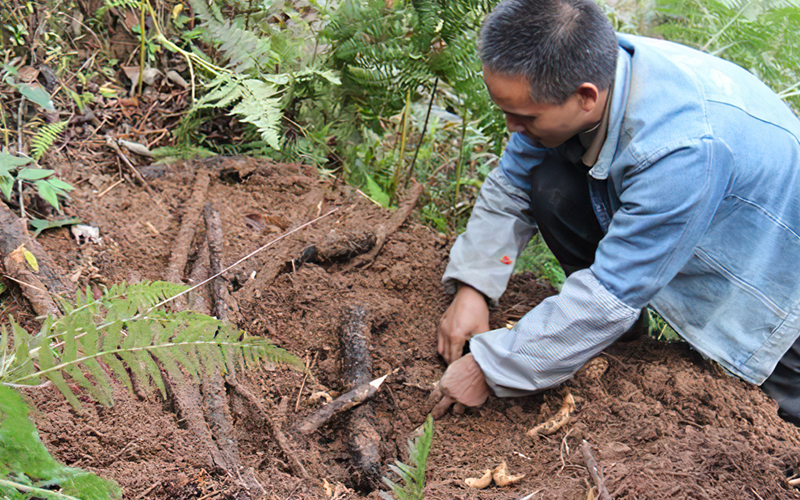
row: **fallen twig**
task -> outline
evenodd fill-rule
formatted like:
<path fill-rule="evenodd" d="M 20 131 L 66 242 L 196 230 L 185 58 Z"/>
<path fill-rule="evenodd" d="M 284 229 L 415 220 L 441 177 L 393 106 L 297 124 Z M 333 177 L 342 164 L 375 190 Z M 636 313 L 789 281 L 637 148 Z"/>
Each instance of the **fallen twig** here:
<path fill-rule="evenodd" d="M 318 410 L 298 425 L 298 431 L 304 434 L 310 434 L 329 421 L 335 415 L 344 412 L 361 404 L 374 395 L 387 376 L 383 376 L 366 384 L 363 384 L 335 399 Z"/>
<path fill-rule="evenodd" d="M 133 172 L 136 177 L 142 184 L 149 195 L 154 202 L 161 206 L 161 204 L 155 192 L 141 174 L 124 154 L 116 140 L 112 137 L 106 134 L 106 144 L 113 149 L 129 169 Z"/>
<path fill-rule="evenodd" d="M 583 440 L 581 446 L 583 457 L 590 475 L 594 483 L 598 490 L 598 500 L 611 500 L 611 496 L 605 486 L 601 470 L 597 462 L 592 455 L 589 443 L 585 440 Z"/>

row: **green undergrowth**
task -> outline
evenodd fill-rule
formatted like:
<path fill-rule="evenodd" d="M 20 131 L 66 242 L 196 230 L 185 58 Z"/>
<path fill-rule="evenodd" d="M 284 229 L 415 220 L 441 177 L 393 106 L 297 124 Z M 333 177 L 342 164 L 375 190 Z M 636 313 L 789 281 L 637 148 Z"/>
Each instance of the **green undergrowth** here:
<path fill-rule="evenodd" d="M 388 466 L 390 470 L 401 479 L 402 484 L 397 483 L 384 476 L 381 480 L 389 487 L 394 496 L 384 492 L 380 492 L 380 497 L 385 500 L 423 500 L 426 481 L 426 473 L 428 456 L 431 450 L 434 433 L 434 420 L 429 414 L 424 424 L 418 429 L 419 435 L 414 439 L 409 439 L 407 445 L 409 465 L 398 460 L 392 465 Z"/>

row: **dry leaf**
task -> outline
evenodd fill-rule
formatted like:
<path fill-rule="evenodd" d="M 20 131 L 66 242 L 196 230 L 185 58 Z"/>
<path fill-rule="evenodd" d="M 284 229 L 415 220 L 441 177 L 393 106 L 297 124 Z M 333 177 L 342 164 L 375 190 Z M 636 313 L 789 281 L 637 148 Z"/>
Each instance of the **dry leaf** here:
<path fill-rule="evenodd" d="M 21 82 L 30 84 L 37 80 L 40 71 L 32 66 L 24 66 L 18 70 L 18 77 Z"/>
<path fill-rule="evenodd" d="M 118 139 L 118 143 L 126 148 L 132 152 L 142 156 L 151 157 L 151 158 L 155 155 L 145 146 L 139 143 L 128 141 L 122 139 Z"/>
<path fill-rule="evenodd" d="M 173 70 L 168 70 L 165 75 L 167 79 L 180 86 L 184 89 L 188 89 L 189 85 L 186 81 L 180 74 Z"/>

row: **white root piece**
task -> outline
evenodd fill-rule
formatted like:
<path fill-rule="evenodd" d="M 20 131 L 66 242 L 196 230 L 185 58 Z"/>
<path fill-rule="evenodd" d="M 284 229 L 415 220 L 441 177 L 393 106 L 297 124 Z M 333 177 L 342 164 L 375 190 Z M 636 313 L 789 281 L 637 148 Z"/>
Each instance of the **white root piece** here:
<path fill-rule="evenodd" d="M 514 484 L 521 481 L 526 475 L 525 474 L 515 475 L 508 475 L 507 465 L 504 460 L 499 466 L 495 468 L 492 477 L 496 486 L 503 487 Z"/>
<path fill-rule="evenodd" d="M 483 476 L 480 478 L 467 478 L 465 481 L 468 487 L 478 489 L 485 489 L 491 484 L 492 480 L 492 472 L 490 469 L 486 469 Z"/>
<path fill-rule="evenodd" d="M 527 433 L 528 436 L 535 438 L 541 435 L 549 435 L 555 433 L 569 421 L 570 416 L 575 409 L 575 400 L 569 391 L 567 391 L 563 399 L 562 406 L 556 414 L 550 419 L 543 423 L 536 426 Z"/>

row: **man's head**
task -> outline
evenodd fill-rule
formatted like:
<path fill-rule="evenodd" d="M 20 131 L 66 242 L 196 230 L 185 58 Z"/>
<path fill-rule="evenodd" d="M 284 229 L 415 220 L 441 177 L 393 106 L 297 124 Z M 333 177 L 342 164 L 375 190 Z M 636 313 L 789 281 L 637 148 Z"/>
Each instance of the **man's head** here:
<path fill-rule="evenodd" d="M 548 147 L 555 147 L 577 133 L 589 128 L 601 118 L 608 90 L 614 79 L 618 49 L 615 33 L 600 8 L 591 0 L 505 0 L 487 17 L 481 29 L 480 50 L 486 84 L 493 99 L 506 114 L 509 130 L 522 132 Z"/>

